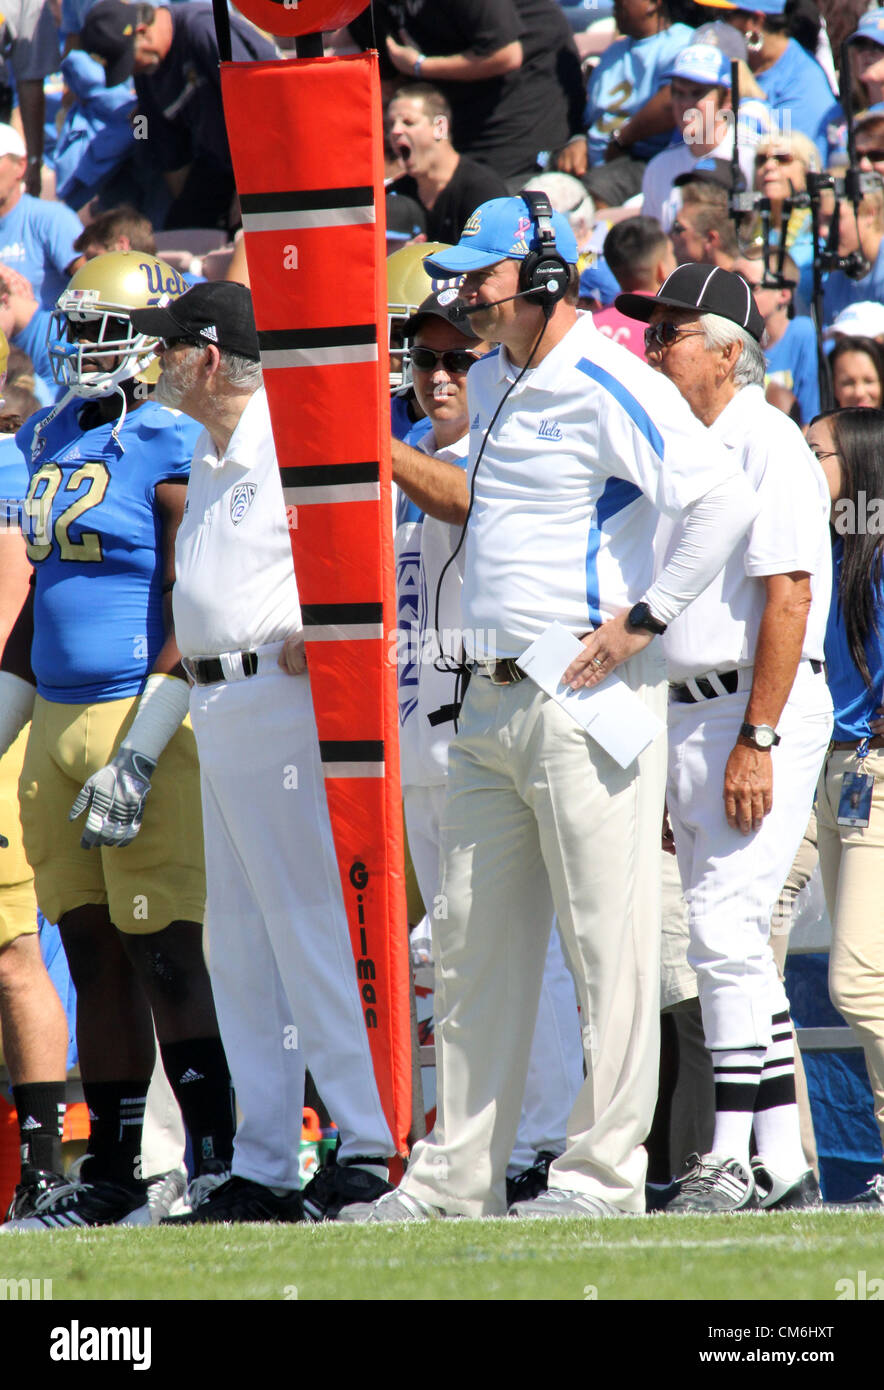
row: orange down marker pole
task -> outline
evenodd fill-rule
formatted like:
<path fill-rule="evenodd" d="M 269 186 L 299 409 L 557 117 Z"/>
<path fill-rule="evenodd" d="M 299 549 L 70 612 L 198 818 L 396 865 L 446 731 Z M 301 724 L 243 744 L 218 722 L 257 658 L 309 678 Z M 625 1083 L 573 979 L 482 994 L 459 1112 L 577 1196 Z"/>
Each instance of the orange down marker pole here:
<path fill-rule="evenodd" d="M 270 412 L 288 512 L 327 795 L 362 1001 L 382 1101 L 399 1153 L 406 1154 L 411 1115 L 411 1060 L 408 951 L 404 885 L 395 662 L 387 635 L 395 630 L 386 311 L 384 216 L 375 214 L 383 192 L 381 103 L 376 53 L 352 57 L 221 64 L 222 92 L 237 186 L 242 206 L 246 250 Z"/>

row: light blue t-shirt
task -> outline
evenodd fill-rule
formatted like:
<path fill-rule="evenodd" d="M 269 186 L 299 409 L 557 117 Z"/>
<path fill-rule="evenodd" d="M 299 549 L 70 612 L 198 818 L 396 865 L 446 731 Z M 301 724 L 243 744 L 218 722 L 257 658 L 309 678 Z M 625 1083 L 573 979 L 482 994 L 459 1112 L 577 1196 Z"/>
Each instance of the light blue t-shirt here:
<path fill-rule="evenodd" d="M 784 386 L 795 394 L 801 415 L 801 424 L 806 425 L 820 412 L 820 399 L 815 330 L 810 318 L 798 317 L 790 320 L 785 333 L 779 341 L 765 349 L 766 372 L 765 385 L 773 381 Z"/>
<path fill-rule="evenodd" d="M 29 280 L 41 308 L 52 308 L 70 277 L 65 269 L 79 257 L 73 244 L 82 232 L 83 226 L 76 214 L 68 206 L 23 194 L 13 209 L 0 220 L 0 262 L 19 272 Z"/>
<path fill-rule="evenodd" d="M 639 40 L 624 38 L 612 43 L 602 56 L 590 79 L 584 116 L 590 165 L 604 163 L 604 154 L 613 132 L 642 107 L 663 84 L 662 75 L 671 65 L 676 55 L 692 41 L 694 29 L 677 22 L 661 32 Z M 667 131 L 629 146 L 637 157 L 646 160 L 667 147 L 673 132 Z"/>
<path fill-rule="evenodd" d="M 816 61 L 795 39 L 789 39 L 784 53 L 769 69 L 755 75 L 773 110 L 779 113 L 782 133 L 786 133 L 785 121 L 789 121 L 789 129 L 801 131 L 815 142 L 825 166 L 829 156 L 830 139 L 827 127 L 833 127 L 831 144 L 838 146 L 838 128 L 845 118 L 842 109 L 834 96 L 824 71 Z"/>
<path fill-rule="evenodd" d="M 40 383 L 41 391 L 34 391 L 41 403 L 52 402 L 61 394 L 61 389 L 55 385 L 53 380 L 48 348 L 48 328 L 52 318 L 51 310 L 38 309 L 34 314 L 29 324 L 11 339 L 11 344 L 20 348 L 29 356 L 34 366 L 35 374 L 35 383 Z"/>
<path fill-rule="evenodd" d="M 866 687 L 850 653 L 845 622 L 838 595 L 843 557 L 843 539 L 837 535 L 833 542 L 833 583 L 825 643 L 826 673 L 834 707 L 835 718 L 833 736 L 837 741 L 854 741 L 871 735 L 870 721 L 875 718 L 884 698 L 884 600 L 880 587 L 874 595 L 874 620 L 876 627 L 863 643 L 872 684 L 870 689 Z"/>
<path fill-rule="evenodd" d="M 840 312 L 851 304 L 866 301 L 873 301 L 884 304 L 884 240 L 882 240 L 875 262 L 869 274 L 858 280 L 849 279 L 841 270 L 832 272 L 828 275 L 823 292 L 823 321 L 825 326 L 829 326 Z"/>

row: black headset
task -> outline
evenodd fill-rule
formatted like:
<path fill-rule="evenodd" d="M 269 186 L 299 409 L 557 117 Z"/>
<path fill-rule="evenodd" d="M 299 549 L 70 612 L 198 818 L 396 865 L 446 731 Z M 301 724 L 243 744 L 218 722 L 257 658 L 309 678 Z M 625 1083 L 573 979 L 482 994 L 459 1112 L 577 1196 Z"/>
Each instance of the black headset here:
<path fill-rule="evenodd" d="M 528 206 L 531 217 L 536 226 L 540 244 L 538 249 L 529 251 L 521 263 L 519 275 L 519 287 L 522 292 L 530 292 L 542 298 L 544 307 L 550 309 L 566 295 L 570 276 L 570 267 L 558 251 L 552 219 L 553 211 L 548 197 L 544 192 L 523 190 L 519 195 Z"/>

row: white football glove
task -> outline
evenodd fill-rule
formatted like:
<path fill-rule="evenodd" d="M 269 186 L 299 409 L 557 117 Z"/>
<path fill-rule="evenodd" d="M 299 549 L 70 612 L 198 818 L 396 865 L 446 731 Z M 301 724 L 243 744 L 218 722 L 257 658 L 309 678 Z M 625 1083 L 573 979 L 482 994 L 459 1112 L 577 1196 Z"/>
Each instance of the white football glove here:
<path fill-rule="evenodd" d="M 122 846 L 132 842 L 141 827 L 144 805 L 159 758 L 186 715 L 189 702 L 188 687 L 184 681 L 164 674 L 153 674 L 148 677 L 127 736 L 110 762 L 87 780 L 77 797 L 68 818 L 72 821 L 89 808 L 81 845 L 85 850 L 100 845 Z"/>
<path fill-rule="evenodd" d="M 145 800 L 150 790 L 150 779 L 157 765 L 156 761 L 129 747 L 121 747 L 110 763 L 89 778 L 79 793 L 69 814 L 71 822 L 89 808 L 81 843 L 82 848 L 88 849 L 102 845 L 122 846 L 132 842 L 141 827 Z"/>

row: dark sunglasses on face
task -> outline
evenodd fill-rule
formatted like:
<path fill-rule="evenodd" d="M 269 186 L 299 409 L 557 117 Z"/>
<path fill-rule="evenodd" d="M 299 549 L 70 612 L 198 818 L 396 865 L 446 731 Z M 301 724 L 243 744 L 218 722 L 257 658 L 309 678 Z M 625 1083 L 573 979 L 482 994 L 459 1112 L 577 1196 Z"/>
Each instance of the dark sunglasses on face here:
<path fill-rule="evenodd" d="M 863 149 L 857 149 L 856 154 L 858 159 L 867 159 L 873 163 L 884 161 L 884 149 L 880 148 L 865 148 Z"/>
<path fill-rule="evenodd" d="M 644 341 L 646 350 L 671 346 L 683 337 L 698 335 L 704 333 L 703 329 L 692 330 L 683 328 L 670 321 L 663 321 L 655 325 L 647 327 L 644 332 Z"/>
<path fill-rule="evenodd" d="M 454 374 L 462 374 L 468 372 L 474 363 L 479 360 L 479 354 L 466 350 L 447 350 L 438 352 L 426 347 L 417 346 L 410 349 L 410 359 L 412 366 L 424 371 L 436 370 L 437 362 L 441 362 L 446 372 Z"/>
<path fill-rule="evenodd" d="M 773 161 L 779 165 L 785 165 L 791 163 L 795 157 L 789 153 L 781 152 L 777 153 L 773 152 L 767 153 L 758 153 L 755 157 L 755 165 L 760 168 L 770 161 Z"/>

